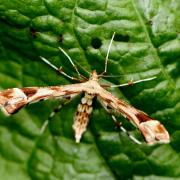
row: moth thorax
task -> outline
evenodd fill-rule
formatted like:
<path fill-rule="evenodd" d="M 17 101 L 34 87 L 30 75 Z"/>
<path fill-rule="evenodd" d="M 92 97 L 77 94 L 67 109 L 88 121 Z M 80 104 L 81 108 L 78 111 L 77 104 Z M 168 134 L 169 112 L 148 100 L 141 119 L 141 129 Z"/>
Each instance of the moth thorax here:
<path fill-rule="evenodd" d="M 98 81 L 99 78 L 97 73 L 96 70 L 93 70 L 91 75 L 90 80 L 97 81 Z"/>
<path fill-rule="evenodd" d="M 85 93 L 85 95 L 81 100 L 81 102 L 78 106 L 76 114 L 74 120 L 73 128 L 75 132 L 75 138 L 77 143 L 79 143 L 82 135 L 86 130 L 86 128 L 88 124 L 90 115 L 93 109 L 92 104 L 92 100 L 93 102 L 94 95 L 89 94 Z"/>

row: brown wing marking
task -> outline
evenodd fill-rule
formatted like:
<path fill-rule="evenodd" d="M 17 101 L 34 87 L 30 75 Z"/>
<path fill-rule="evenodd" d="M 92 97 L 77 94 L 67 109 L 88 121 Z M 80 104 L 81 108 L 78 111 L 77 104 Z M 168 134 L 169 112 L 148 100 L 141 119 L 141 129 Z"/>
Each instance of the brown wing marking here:
<path fill-rule="evenodd" d="M 69 96 L 73 97 L 74 96 L 78 94 L 82 91 L 82 87 L 78 84 L 74 84 L 76 85 L 55 86 L 51 87 L 32 87 L 20 88 L 16 88 L 8 89 L 4 91 L 0 91 L 0 105 L 2 110 L 8 115 L 15 113 L 27 104 L 50 98 L 57 98 Z"/>
<path fill-rule="evenodd" d="M 98 95 L 98 98 L 103 105 L 104 106 L 109 106 L 114 110 L 120 113 L 124 116 L 131 122 L 140 130 L 148 144 L 163 143 L 168 143 L 170 140 L 169 134 L 168 132 L 162 124 L 158 121 L 151 118 L 145 113 L 129 105 L 123 101 L 117 98 L 107 91 L 103 89 Z"/>
<path fill-rule="evenodd" d="M 10 115 L 8 114 L 12 114 L 16 112 L 20 109 L 25 105 L 27 104 L 27 97 L 24 93 L 23 91 L 18 88 L 12 88 L 14 89 L 9 89 L 2 92 L 0 92 L 0 102 L 1 108 L 5 114 Z"/>
<path fill-rule="evenodd" d="M 21 89 L 28 98 L 31 97 L 36 94 L 38 89 L 36 88 L 32 88 L 34 87 L 30 88 L 21 88 Z"/>

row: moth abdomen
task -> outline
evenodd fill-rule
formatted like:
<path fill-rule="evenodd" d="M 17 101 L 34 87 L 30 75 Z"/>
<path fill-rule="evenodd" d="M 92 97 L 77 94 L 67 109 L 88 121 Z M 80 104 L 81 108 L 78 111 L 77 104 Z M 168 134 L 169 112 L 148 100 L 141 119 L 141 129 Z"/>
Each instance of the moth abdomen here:
<path fill-rule="evenodd" d="M 73 128 L 75 132 L 75 138 L 77 143 L 79 143 L 82 135 L 86 130 L 86 128 L 88 124 L 90 115 L 93 109 L 92 104 L 92 100 L 93 102 L 94 95 L 88 94 L 89 93 L 85 93 L 85 96 L 81 99 L 81 103 L 78 106 L 75 116 L 74 121 Z"/>

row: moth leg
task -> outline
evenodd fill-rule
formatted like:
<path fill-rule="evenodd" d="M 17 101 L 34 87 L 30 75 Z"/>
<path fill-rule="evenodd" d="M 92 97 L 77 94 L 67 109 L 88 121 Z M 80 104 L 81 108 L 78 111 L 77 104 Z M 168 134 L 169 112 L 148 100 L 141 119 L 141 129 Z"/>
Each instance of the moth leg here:
<path fill-rule="evenodd" d="M 72 80 L 74 80 L 81 81 L 81 80 L 75 77 L 71 76 L 70 76 L 62 70 L 62 67 L 59 68 L 54 65 L 48 60 L 45 58 L 41 56 L 40 55 L 41 60 L 47 64 L 57 72 Z"/>
<path fill-rule="evenodd" d="M 121 87 L 128 86 L 143 82 L 154 80 L 156 77 L 155 76 L 153 77 L 148 78 L 135 81 L 131 81 L 127 83 L 116 85 L 102 85 L 102 87 L 109 88 Z"/>
<path fill-rule="evenodd" d="M 115 125 L 115 126 L 126 134 L 127 134 L 127 135 L 131 140 L 137 144 L 143 144 L 133 136 L 122 126 L 121 122 L 118 122 L 115 116 L 112 114 L 111 109 L 108 105 L 108 104 L 103 103 L 102 99 L 98 98 L 99 101 L 103 107 L 104 107 L 108 114 L 110 114 Z"/>
<path fill-rule="evenodd" d="M 51 120 L 52 120 L 54 116 L 58 113 L 63 106 L 69 103 L 72 99 L 68 99 L 70 100 L 67 100 L 64 102 L 60 104 L 56 107 L 55 107 L 48 117 L 44 122 L 40 130 L 40 134 L 43 134 L 45 131 L 50 121 Z"/>
<path fill-rule="evenodd" d="M 123 127 L 121 123 L 117 121 L 116 117 L 113 115 L 111 115 L 112 118 L 114 123 L 118 129 L 119 129 L 127 135 L 131 140 L 137 144 L 142 144 L 140 141 L 133 136 Z"/>
<path fill-rule="evenodd" d="M 112 85 L 109 87 L 113 87 L 111 88 L 116 87 L 121 87 L 133 85 L 139 83 L 153 80 L 156 78 L 155 76 L 153 77 L 148 78 L 135 81 L 130 81 L 130 82 L 118 85 Z"/>

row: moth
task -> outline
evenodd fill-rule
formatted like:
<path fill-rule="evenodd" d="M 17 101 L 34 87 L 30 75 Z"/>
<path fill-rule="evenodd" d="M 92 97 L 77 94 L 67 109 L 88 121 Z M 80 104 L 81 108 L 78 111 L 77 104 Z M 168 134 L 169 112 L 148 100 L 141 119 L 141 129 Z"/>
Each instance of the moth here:
<path fill-rule="evenodd" d="M 79 104 L 74 118 L 74 122 L 73 127 L 75 134 L 75 140 L 78 144 L 81 138 L 87 127 L 91 113 L 93 109 L 92 104 L 94 98 L 96 97 L 100 102 L 105 109 L 109 112 L 112 110 L 122 115 L 128 119 L 131 123 L 137 127 L 144 137 L 146 142 L 149 144 L 162 143 L 169 143 L 170 139 L 168 132 L 162 124 L 157 120 L 153 119 L 143 112 L 128 104 L 122 100 L 116 97 L 105 89 L 108 87 L 117 87 L 124 86 L 154 79 L 154 77 L 119 85 L 109 86 L 111 85 L 100 85 L 99 80 L 107 71 L 108 57 L 115 33 L 114 33 L 111 39 L 108 49 L 105 61 L 105 67 L 103 73 L 97 74 L 96 70 L 93 70 L 88 79 L 83 76 L 79 72 L 77 68 L 69 56 L 64 50 L 60 48 L 60 49 L 67 57 L 73 66 L 77 73 L 79 78 L 72 77 L 65 73 L 62 68 L 58 68 L 52 64 L 46 59 L 44 57 L 40 57 L 43 61 L 49 65 L 57 71 L 67 77 L 73 80 L 79 80 L 79 83 L 58 86 L 42 87 L 36 87 L 14 88 L 8 89 L 0 92 L 0 101 L 1 109 L 8 115 L 14 114 L 19 110 L 25 106 L 31 103 L 36 102 L 47 99 L 64 97 L 68 99 L 71 99 L 79 94 L 83 93 L 84 95 Z M 129 137 L 136 142 L 140 144 L 141 143 L 129 134 Z M 113 114 L 112 117 L 113 121 L 117 124 L 117 120 Z M 123 131 L 127 131 L 118 123 L 119 128 Z M 50 115 L 53 116 L 53 114 Z"/>

